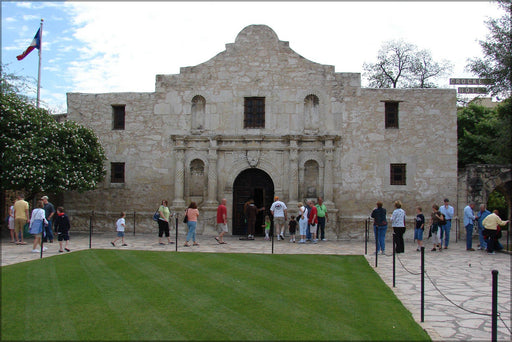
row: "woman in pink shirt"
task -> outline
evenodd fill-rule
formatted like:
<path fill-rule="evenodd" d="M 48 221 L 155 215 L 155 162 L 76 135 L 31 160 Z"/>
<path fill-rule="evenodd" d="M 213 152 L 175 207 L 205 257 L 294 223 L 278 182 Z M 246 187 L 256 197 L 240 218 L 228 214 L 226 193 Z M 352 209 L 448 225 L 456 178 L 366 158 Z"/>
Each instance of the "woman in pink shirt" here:
<path fill-rule="evenodd" d="M 196 234 L 197 219 L 199 215 L 199 212 L 197 208 L 197 204 L 195 202 L 191 202 L 186 211 L 186 214 L 188 219 L 187 223 L 188 229 L 187 237 L 186 238 L 186 243 L 183 245 L 186 247 L 190 247 L 189 241 L 192 240 L 194 246 L 199 246 L 199 244 L 197 243 L 195 238 Z"/>

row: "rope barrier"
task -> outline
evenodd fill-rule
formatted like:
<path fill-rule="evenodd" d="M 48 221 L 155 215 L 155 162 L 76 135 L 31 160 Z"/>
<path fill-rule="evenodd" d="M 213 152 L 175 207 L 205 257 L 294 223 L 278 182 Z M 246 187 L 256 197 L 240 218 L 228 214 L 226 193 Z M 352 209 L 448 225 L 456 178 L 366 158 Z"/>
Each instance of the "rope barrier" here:
<path fill-rule="evenodd" d="M 397 253 L 397 256 L 396 254 L 397 258 L 399 261 L 403 269 L 412 275 L 421 275 L 421 272 L 417 273 L 415 273 L 411 271 L 408 270 L 402 262 L 399 257 Z"/>

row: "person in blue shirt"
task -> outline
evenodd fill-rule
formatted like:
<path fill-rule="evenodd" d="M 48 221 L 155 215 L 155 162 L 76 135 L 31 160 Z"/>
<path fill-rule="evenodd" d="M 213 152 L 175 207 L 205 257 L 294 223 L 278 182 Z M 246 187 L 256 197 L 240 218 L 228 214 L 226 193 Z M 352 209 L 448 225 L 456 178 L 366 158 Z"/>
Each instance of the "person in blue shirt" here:
<path fill-rule="evenodd" d="M 452 222 L 451 222 L 454 215 L 454 208 L 450 205 L 449 204 L 449 199 L 445 198 L 444 201 L 444 205 L 439 208 L 440 213 L 444 214 L 445 220 L 445 224 L 444 224 L 440 226 L 441 230 L 441 242 L 443 242 L 443 236 L 444 238 L 444 248 L 447 249 L 449 244 L 451 225 L 452 227 Z"/>
<path fill-rule="evenodd" d="M 487 243 L 485 239 L 484 238 L 483 232 L 484 230 L 483 221 L 487 216 L 491 214 L 491 212 L 490 211 L 486 209 L 486 205 L 485 204 L 481 204 L 479 213 L 478 213 L 476 218 L 478 222 L 479 241 L 480 243 L 478 249 L 482 250 L 486 250 L 487 248 Z"/>
<path fill-rule="evenodd" d="M 473 227 L 475 218 L 473 210 L 475 206 L 474 202 L 469 203 L 464 209 L 464 213 L 463 222 L 466 229 L 466 247 L 467 251 L 475 251 L 472 247 L 472 239 Z"/>

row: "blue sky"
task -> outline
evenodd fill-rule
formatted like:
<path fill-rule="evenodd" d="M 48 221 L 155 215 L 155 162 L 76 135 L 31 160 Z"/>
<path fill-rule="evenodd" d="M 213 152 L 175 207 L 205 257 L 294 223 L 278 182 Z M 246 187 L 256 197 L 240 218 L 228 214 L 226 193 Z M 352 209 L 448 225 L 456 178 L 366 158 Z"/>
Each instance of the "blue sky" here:
<path fill-rule="evenodd" d="M 154 92 L 155 74 L 177 74 L 182 67 L 195 65 L 206 61 L 224 50 L 227 43 L 232 43 L 243 28 L 252 24 L 264 24 L 270 26 L 282 41 L 289 41 L 291 49 L 312 61 L 335 66 L 336 72 L 362 72 L 362 63 L 375 61 L 378 49 L 384 41 L 401 38 L 431 52 L 435 60 L 447 59 L 454 64 L 453 73 L 439 82 L 439 86 L 449 88 L 448 77 L 474 77 L 464 70 L 468 58 L 481 57 L 481 50 L 477 40 L 483 40 L 488 32 L 484 22 L 489 17 L 497 17 L 503 14 L 491 1 L 371 2 L 290 2 L 164 2 L 99 2 L 40 2 L 2 1 L 2 64 L 11 73 L 29 77 L 34 89 L 29 95 L 35 97 L 38 58 L 36 49 L 20 62 L 15 58 L 26 49 L 40 25 L 40 20 L 44 18 L 42 55 L 41 104 L 55 113 L 66 113 L 66 92 L 98 93 L 109 92 Z"/>

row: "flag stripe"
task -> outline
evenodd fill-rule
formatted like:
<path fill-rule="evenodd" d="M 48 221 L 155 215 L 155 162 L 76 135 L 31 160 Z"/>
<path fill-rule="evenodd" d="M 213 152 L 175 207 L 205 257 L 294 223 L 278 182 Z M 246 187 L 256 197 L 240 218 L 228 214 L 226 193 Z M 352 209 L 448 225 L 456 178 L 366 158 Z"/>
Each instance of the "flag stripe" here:
<path fill-rule="evenodd" d="M 30 52 L 36 48 L 40 50 L 41 46 L 41 35 L 40 31 L 41 29 L 39 28 L 34 37 L 34 38 L 29 46 L 22 54 L 17 56 L 16 58 L 19 60 L 21 60 L 27 56 Z"/>

